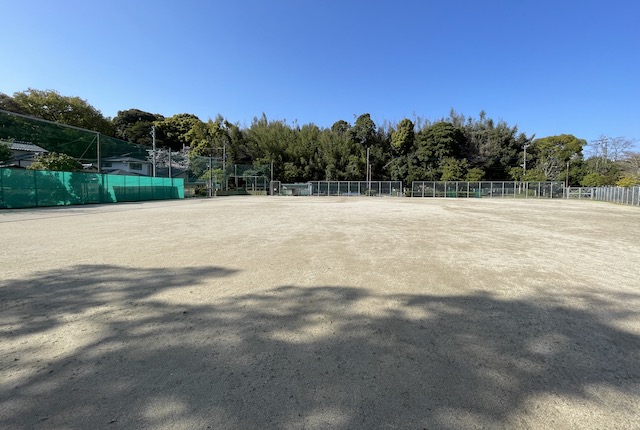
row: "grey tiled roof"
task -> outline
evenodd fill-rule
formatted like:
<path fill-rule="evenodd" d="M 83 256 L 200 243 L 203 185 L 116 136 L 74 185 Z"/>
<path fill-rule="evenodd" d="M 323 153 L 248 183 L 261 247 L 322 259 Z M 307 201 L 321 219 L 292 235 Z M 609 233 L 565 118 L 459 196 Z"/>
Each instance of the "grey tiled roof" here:
<path fill-rule="evenodd" d="M 43 153 L 50 152 L 40 147 L 34 144 L 25 142 L 10 142 L 10 149 L 16 151 L 36 152 L 41 153 Z"/>
<path fill-rule="evenodd" d="M 104 174 L 115 175 L 138 176 L 146 176 L 137 173 L 126 170 L 120 169 L 111 170 L 109 169 L 102 169 L 102 173 Z"/>
<path fill-rule="evenodd" d="M 103 162 L 132 162 L 139 163 L 152 164 L 149 161 L 142 159 L 132 157 L 128 156 L 112 156 L 110 157 L 105 157 L 100 160 Z"/>

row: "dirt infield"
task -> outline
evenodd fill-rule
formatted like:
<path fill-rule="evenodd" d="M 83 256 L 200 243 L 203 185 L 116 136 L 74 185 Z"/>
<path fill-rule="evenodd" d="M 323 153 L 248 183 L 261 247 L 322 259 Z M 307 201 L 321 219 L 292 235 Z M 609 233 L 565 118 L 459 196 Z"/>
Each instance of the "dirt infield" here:
<path fill-rule="evenodd" d="M 1 261 L 0 305 L 0 429 L 126 429 L 408 429 L 513 428 L 523 429 L 640 428 L 640 209 L 587 201 L 537 200 L 241 197 L 0 212 Z"/>

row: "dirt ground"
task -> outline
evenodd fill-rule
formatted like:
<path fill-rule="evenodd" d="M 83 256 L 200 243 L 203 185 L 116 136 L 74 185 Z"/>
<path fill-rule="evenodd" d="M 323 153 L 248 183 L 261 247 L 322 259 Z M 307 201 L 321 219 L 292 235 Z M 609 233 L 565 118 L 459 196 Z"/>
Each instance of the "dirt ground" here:
<path fill-rule="evenodd" d="M 503 428 L 532 429 L 639 429 L 640 417 L 640 209 L 590 201 L 470 199 L 232 197 L 210 199 L 9 211 L 0 211 L 0 428 L 13 429 L 448 429 Z"/>

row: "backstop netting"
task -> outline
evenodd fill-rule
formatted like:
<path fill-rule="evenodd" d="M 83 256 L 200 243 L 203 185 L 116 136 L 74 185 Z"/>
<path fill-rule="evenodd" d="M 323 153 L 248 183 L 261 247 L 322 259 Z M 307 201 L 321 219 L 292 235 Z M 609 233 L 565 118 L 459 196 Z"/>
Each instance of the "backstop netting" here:
<path fill-rule="evenodd" d="M 183 179 L 187 196 L 197 196 L 213 195 L 217 192 L 236 193 L 267 193 L 270 173 L 270 165 L 251 165 L 234 163 L 228 156 L 222 147 L 210 149 L 210 153 L 205 156 L 194 155 L 187 147 L 180 151 L 159 147 L 154 152 L 151 146 L 135 144 L 101 134 L 93 131 L 51 122 L 14 113 L 0 110 L 0 140 L 8 144 L 17 142 L 33 144 L 47 151 L 65 154 L 82 163 L 86 168 L 103 173 L 111 173 L 116 164 L 118 158 L 126 157 L 129 163 L 143 162 L 148 166 L 143 169 L 143 176 Z M 132 172 L 120 172 L 120 175 L 127 175 Z"/>
<path fill-rule="evenodd" d="M 96 163 L 98 159 L 126 154 L 131 157 L 144 159 L 149 155 L 147 146 L 134 144 L 92 131 L 45 121 L 0 110 L 0 138 L 9 140 L 32 143 L 50 152 L 64 153 L 83 163 Z"/>
<path fill-rule="evenodd" d="M 231 194 L 268 194 L 269 184 L 270 165 L 254 165 L 226 162 L 221 148 L 215 150 L 216 156 L 198 156 L 190 154 L 186 157 L 187 177 L 185 181 L 186 196 L 207 196 Z"/>

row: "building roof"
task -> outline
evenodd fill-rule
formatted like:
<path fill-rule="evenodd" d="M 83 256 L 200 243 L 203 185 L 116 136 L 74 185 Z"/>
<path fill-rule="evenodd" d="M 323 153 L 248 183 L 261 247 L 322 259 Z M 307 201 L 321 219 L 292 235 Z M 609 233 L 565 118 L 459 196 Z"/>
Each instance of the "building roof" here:
<path fill-rule="evenodd" d="M 143 163 L 150 164 L 150 162 L 146 160 L 132 157 L 128 156 L 112 156 L 110 157 L 105 157 L 100 160 L 103 162 L 126 162 Z"/>
<path fill-rule="evenodd" d="M 113 175 L 134 176 L 145 176 L 147 175 L 142 175 L 135 172 L 130 171 L 121 169 L 110 170 L 102 169 L 102 173 L 105 174 Z"/>
<path fill-rule="evenodd" d="M 10 145 L 10 149 L 14 151 L 20 151 L 40 153 L 45 153 L 50 152 L 45 149 L 34 144 L 26 142 L 21 142 L 3 142 Z"/>

